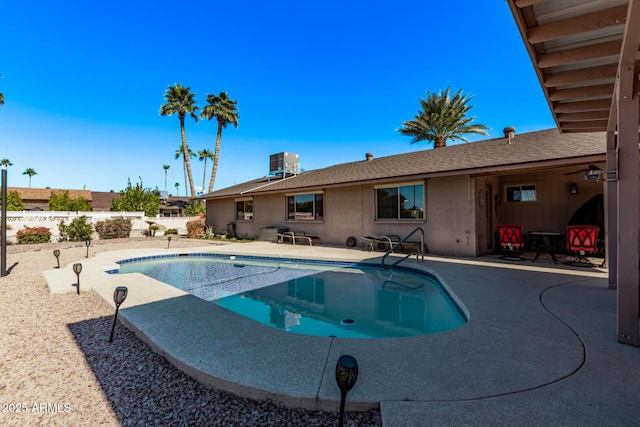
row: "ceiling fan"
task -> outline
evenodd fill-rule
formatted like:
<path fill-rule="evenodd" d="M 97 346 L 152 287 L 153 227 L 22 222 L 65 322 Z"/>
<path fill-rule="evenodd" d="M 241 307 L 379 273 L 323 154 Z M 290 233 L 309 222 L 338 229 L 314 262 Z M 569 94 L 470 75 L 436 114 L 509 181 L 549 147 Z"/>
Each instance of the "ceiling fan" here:
<path fill-rule="evenodd" d="M 587 169 L 583 169 L 576 171 L 563 174 L 566 175 L 571 175 L 581 173 L 585 175 L 585 180 L 598 179 L 602 173 L 606 172 L 595 164 L 589 164 Z"/>

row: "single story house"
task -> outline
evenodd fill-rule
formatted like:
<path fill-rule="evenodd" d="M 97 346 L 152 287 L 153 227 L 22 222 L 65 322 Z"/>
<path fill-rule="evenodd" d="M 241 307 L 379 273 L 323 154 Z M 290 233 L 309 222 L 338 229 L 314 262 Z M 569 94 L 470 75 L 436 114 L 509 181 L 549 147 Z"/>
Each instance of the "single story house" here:
<path fill-rule="evenodd" d="M 216 191 L 202 196 L 206 201 L 206 221 L 217 233 L 234 229 L 238 237 L 257 238 L 266 229 L 279 228 L 319 236 L 322 244 L 345 245 L 348 237 L 356 237 L 390 235 L 405 236 L 417 227 L 423 228 L 427 249 L 433 254 L 464 256 L 478 256 L 496 250 L 495 234 L 499 223 L 521 223 L 525 233 L 533 231 L 564 232 L 573 213 L 586 202 L 604 191 L 602 179 L 585 180 L 585 174 L 595 166 L 605 169 L 606 133 L 561 133 L 554 129 L 514 135 L 513 128 L 505 128 L 505 137 L 377 158 L 368 152 L 365 159 L 300 173 L 264 177 Z"/>
<path fill-rule="evenodd" d="M 29 211 L 33 210 L 40 211 L 49 211 L 49 201 L 53 193 L 59 193 L 68 192 L 70 198 L 73 199 L 83 198 L 92 203 L 92 192 L 88 190 L 70 190 L 62 189 L 40 188 L 8 187 L 7 192 L 17 191 L 22 201 L 25 210 Z"/>
<path fill-rule="evenodd" d="M 169 195 L 167 198 L 163 199 L 159 207 L 159 215 L 162 217 L 185 217 L 185 210 L 188 204 L 191 199 L 189 197 L 185 197 L 173 196 Z"/>

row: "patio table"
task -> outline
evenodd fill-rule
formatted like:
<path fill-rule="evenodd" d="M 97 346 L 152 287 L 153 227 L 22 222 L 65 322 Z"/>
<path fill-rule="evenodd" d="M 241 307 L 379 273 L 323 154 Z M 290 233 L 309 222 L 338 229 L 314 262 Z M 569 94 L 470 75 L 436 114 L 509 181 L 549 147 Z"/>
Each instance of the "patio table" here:
<path fill-rule="evenodd" d="M 563 234 L 556 232 L 552 232 L 537 231 L 531 232 L 529 234 L 531 240 L 536 242 L 537 246 L 537 250 L 532 262 L 536 261 L 542 251 L 549 253 L 555 265 L 558 261 L 555 255 L 556 248 L 562 244 Z"/>

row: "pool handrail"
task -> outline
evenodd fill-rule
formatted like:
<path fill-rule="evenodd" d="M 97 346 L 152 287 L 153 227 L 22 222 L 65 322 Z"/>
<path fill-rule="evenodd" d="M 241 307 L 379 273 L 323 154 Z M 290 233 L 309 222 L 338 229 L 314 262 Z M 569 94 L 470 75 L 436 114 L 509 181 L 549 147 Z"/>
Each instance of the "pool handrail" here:
<path fill-rule="evenodd" d="M 416 255 L 416 261 L 420 263 L 420 256 L 422 257 L 422 261 L 424 261 L 424 253 L 428 252 L 424 243 L 424 231 L 421 227 L 417 227 L 409 233 L 398 242 L 393 245 L 383 256 L 381 260 L 381 266 L 385 269 L 393 268 L 394 267 L 412 255 Z M 421 234 L 420 245 L 418 251 L 409 253 L 404 257 L 397 260 L 393 263 L 389 265 L 385 264 L 386 258 L 404 243 L 412 236 L 419 231 Z"/>

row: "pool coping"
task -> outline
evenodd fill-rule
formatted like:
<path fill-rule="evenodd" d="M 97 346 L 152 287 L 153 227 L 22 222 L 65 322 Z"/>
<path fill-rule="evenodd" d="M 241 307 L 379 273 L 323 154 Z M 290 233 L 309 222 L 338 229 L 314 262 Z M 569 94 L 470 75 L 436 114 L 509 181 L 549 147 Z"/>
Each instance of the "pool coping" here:
<path fill-rule="evenodd" d="M 357 384 L 348 395 L 347 410 L 365 410 L 378 407 L 380 402 L 457 401 L 505 395 L 546 386 L 565 379 L 579 369 L 584 359 L 584 347 L 579 336 L 540 305 L 540 293 L 551 284 L 582 283 L 586 286 L 600 286 L 606 276 L 600 272 L 587 272 L 486 262 L 427 257 L 425 263 L 406 261 L 413 268 L 429 270 L 460 299 L 470 312 L 469 324 L 452 331 L 417 337 L 372 339 L 356 339 L 306 336 L 288 333 L 258 323 L 140 274 L 112 275 L 105 273 L 116 266 L 114 261 L 142 255 L 180 253 L 185 249 L 108 251 L 82 261 L 81 291 L 92 290 L 114 308 L 113 291 L 116 286 L 127 286 L 130 294 L 120 309 L 120 319 L 153 349 L 177 367 L 205 384 L 249 398 L 272 400 L 287 406 L 318 410 L 335 411 L 339 408 L 340 392 L 335 383 L 335 364 L 340 356 L 348 353 L 357 359 L 360 372 Z M 251 251 L 268 256 L 292 257 L 373 262 L 380 259 L 375 254 L 349 249 L 313 247 L 284 248 L 280 245 L 263 243 L 256 245 L 239 244 L 216 247 L 191 248 L 188 252 L 246 253 Z M 70 266 L 43 272 L 52 292 L 75 292 L 76 277 Z M 477 282 L 484 277 L 493 277 L 495 283 L 480 287 Z M 496 310 L 496 303 L 510 301 L 501 313 Z M 526 270 L 528 278 L 519 273 Z"/>

